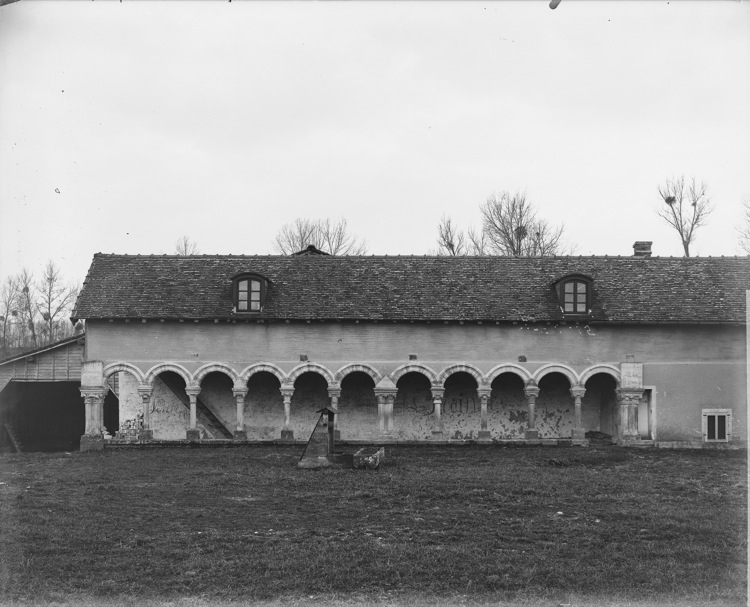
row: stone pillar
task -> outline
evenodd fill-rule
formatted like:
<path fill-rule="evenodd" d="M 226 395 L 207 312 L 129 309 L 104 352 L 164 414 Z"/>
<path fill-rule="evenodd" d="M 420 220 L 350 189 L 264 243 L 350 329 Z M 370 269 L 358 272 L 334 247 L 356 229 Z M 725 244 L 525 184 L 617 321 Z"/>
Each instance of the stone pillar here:
<path fill-rule="evenodd" d="M 574 400 L 574 427 L 572 431 L 572 439 L 577 440 L 581 440 L 585 439 L 585 430 L 582 424 L 581 402 L 586 390 L 583 386 L 575 386 L 570 389 L 570 393 Z"/>
<path fill-rule="evenodd" d="M 477 390 L 480 401 L 481 410 L 480 429 L 478 435 L 478 442 L 491 442 L 491 435 L 488 429 L 488 405 L 491 395 L 491 389 L 488 387 L 481 387 Z"/>
<path fill-rule="evenodd" d="M 330 404 L 333 408 L 338 410 L 338 404 L 341 393 L 340 387 L 329 386 L 328 390 L 328 394 L 330 399 Z M 334 440 L 336 441 L 340 440 L 340 432 L 338 428 L 338 413 L 335 413 L 333 418 L 334 430 Z"/>
<path fill-rule="evenodd" d="M 151 427 L 150 415 L 151 411 L 151 399 L 153 390 L 152 386 L 145 384 L 141 384 L 138 388 L 138 393 L 141 399 L 143 408 L 143 427 L 138 435 L 138 441 L 153 440 L 153 431 Z"/>
<path fill-rule="evenodd" d="M 80 451 L 88 451 L 101 450 L 104 448 L 103 425 L 103 403 L 107 393 L 108 388 L 104 386 L 89 386 L 80 388 L 80 393 L 84 399 L 85 407 L 85 432 L 80 441 Z"/>
<path fill-rule="evenodd" d="M 386 436 L 392 434 L 393 430 L 393 408 L 397 392 L 397 387 L 388 376 L 384 376 L 376 385 L 374 390 L 378 405 L 378 411 L 379 433 Z"/>
<path fill-rule="evenodd" d="M 643 395 L 643 389 L 633 389 L 617 388 L 616 392 L 618 400 L 619 412 L 618 439 L 627 442 L 636 441 L 640 440 L 640 435 L 638 429 L 638 406 Z"/>
<path fill-rule="evenodd" d="M 534 384 L 530 384 L 525 387 L 525 395 L 527 400 L 528 414 L 528 421 L 527 430 L 525 433 L 525 439 L 537 440 L 539 437 L 538 431 L 536 427 L 535 402 L 539 394 L 539 388 Z"/>
<path fill-rule="evenodd" d="M 381 393 L 376 395 L 378 402 L 379 429 L 381 434 L 388 435 L 392 434 L 393 428 L 393 407 L 396 395 L 392 393 Z"/>
<path fill-rule="evenodd" d="M 236 428 L 233 434 L 233 439 L 236 441 L 247 441 L 247 434 L 245 429 L 244 414 L 244 403 L 247 392 L 246 386 L 240 387 L 236 385 L 233 389 L 233 393 L 236 403 Z"/>
<path fill-rule="evenodd" d="M 189 424 L 186 434 L 187 441 L 195 441 L 200 440 L 200 432 L 197 427 L 197 399 L 201 389 L 200 384 L 193 384 L 186 386 L 185 391 L 189 398 L 189 407 L 190 411 Z"/>
<path fill-rule="evenodd" d="M 442 387 L 433 386 L 431 390 L 432 392 L 434 415 L 434 428 L 432 431 L 432 438 L 436 440 L 443 440 L 443 428 L 441 416 L 441 409 L 444 393 L 444 388 Z"/>
<path fill-rule="evenodd" d="M 293 441 L 294 439 L 293 432 L 290 425 L 291 421 L 291 401 L 294 391 L 294 386 L 286 386 L 282 385 L 281 392 L 283 398 L 285 418 L 284 425 L 281 432 L 281 441 Z"/>

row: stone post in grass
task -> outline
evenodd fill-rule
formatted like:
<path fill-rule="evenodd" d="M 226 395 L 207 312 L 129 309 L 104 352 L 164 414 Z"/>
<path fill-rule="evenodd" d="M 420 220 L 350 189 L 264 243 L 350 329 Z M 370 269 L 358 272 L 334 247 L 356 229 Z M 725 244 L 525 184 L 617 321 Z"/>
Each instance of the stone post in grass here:
<path fill-rule="evenodd" d="M 584 386 L 575 386 L 570 389 L 570 393 L 574 400 L 574 427 L 572 431 L 572 440 L 581 440 L 585 439 L 585 430 L 582 424 L 582 413 L 581 409 L 582 405 L 582 399 L 586 391 Z"/>
<path fill-rule="evenodd" d="M 535 404 L 540 391 L 537 385 L 530 383 L 525 388 L 525 394 L 527 402 L 528 414 L 528 420 L 527 429 L 525 433 L 525 438 L 528 440 L 537 440 L 539 437 L 538 431 L 536 425 Z"/>
<path fill-rule="evenodd" d="M 480 386 L 477 392 L 480 400 L 481 411 L 480 424 L 480 429 L 478 435 L 478 442 L 491 442 L 491 435 L 488 429 L 488 404 L 491 397 L 491 388 L 488 386 Z"/>
<path fill-rule="evenodd" d="M 441 386 L 435 386 L 433 385 L 431 389 L 433 401 L 434 428 L 432 431 L 432 438 L 435 440 L 443 440 L 443 429 L 441 411 L 444 393 L 444 388 Z"/>
<path fill-rule="evenodd" d="M 140 441 L 153 440 L 153 431 L 151 428 L 151 420 L 150 416 L 151 412 L 151 400 L 153 391 L 153 387 L 148 384 L 140 384 L 138 387 L 138 393 L 142 401 L 143 413 L 143 426 L 138 435 L 138 440 Z"/>
<path fill-rule="evenodd" d="M 283 398 L 284 406 L 284 417 L 285 415 L 284 425 L 281 432 L 281 441 L 294 441 L 293 431 L 291 429 L 291 400 L 294 393 L 294 386 L 289 384 L 282 384 L 281 390 L 281 394 Z"/>
<path fill-rule="evenodd" d="M 236 403 L 236 428 L 233 434 L 233 439 L 236 441 L 247 441 L 247 434 L 245 429 L 244 414 L 245 397 L 247 393 L 247 386 L 243 384 L 235 384 L 233 388 L 233 393 Z"/>
<path fill-rule="evenodd" d="M 189 400 L 189 425 L 187 431 L 187 440 L 192 441 L 196 441 L 200 439 L 200 432 L 197 427 L 197 399 L 202 387 L 197 383 L 186 386 L 185 390 Z"/>

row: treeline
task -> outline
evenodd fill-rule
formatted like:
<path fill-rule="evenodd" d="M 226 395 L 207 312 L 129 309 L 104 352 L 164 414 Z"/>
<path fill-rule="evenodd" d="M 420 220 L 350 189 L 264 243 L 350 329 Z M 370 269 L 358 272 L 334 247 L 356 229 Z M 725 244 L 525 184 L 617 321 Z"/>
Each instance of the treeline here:
<path fill-rule="evenodd" d="M 25 268 L 19 274 L 4 278 L 0 292 L 0 359 L 19 352 L 49 344 L 74 334 L 74 327 L 69 318 L 81 286 L 66 281 L 57 265 L 51 260 L 46 264 L 40 277 L 36 278 L 34 273 Z"/>

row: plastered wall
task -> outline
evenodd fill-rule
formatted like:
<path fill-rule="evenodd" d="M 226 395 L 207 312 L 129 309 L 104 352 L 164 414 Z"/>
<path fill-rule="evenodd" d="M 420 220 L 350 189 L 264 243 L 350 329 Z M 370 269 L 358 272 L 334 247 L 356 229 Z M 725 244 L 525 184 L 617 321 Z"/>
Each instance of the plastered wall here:
<path fill-rule="evenodd" d="M 486 361 L 494 364 L 517 361 L 519 355 L 526 355 L 529 361 L 557 361 L 583 368 L 597 362 L 623 361 L 626 354 L 634 354 L 639 362 L 746 361 L 745 327 L 675 326 L 613 326 L 456 324 L 332 323 L 243 323 L 233 324 L 156 322 L 136 323 L 89 321 L 87 325 L 87 360 L 156 362 L 167 361 L 208 362 L 299 361 L 299 354 L 306 354 L 311 361 L 408 361 L 409 354 L 418 354 L 420 360 Z"/>

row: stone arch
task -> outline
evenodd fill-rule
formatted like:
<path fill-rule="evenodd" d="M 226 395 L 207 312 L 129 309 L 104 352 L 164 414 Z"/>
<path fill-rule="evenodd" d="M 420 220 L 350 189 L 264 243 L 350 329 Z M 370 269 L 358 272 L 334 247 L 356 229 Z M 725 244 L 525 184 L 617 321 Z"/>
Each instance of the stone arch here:
<path fill-rule="evenodd" d="M 221 373 L 229 377 L 233 383 L 236 383 L 239 377 L 235 370 L 228 365 L 223 363 L 209 363 L 200 367 L 193 375 L 193 379 L 196 384 L 200 384 L 204 377 L 210 373 L 215 372 Z"/>
<path fill-rule="evenodd" d="M 252 364 L 245 368 L 238 376 L 239 382 L 246 384 L 252 375 L 261 372 L 267 372 L 273 375 L 278 379 L 280 383 L 284 383 L 286 380 L 286 375 L 276 364 L 262 362 Z"/>
<path fill-rule="evenodd" d="M 131 363 L 119 362 L 120 363 L 115 363 L 105 366 L 103 370 L 103 378 L 106 383 L 108 377 L 117 372 L 126 372 L 131 374 L 137 380 L 139 384 L 144 382 L 144 376 L 140 369 Z"/>
<path fill-rule="evenodd" d="M 308 362 L 299 365 L 292 370 L 286 379 L 287 382 L 293 384 L 300 375 L 307 372 L 317 373 L 325 378 L 329 387 L 337 383 L 334 376 L 329 369 L 318 363 Z"/>
<path fill-rule="evenodd" d="M 408 363 L 399 367 L 392 372 L 390 376 L 394 384 L 397 384 L 399 379 L 406 374 L 412 372 L 416 372 L 426 376 L 429 381 L 433 384 L 437 381 L 437 375 L 434 370 L 427 366 L 419 363 Z"/>
<path fill-rule="evenodd" d="M 614 365 L 603 363 L 594 365 L 584 370 L 580 377 L 580 385 L 585 387 L 586 382 L 595 374 L 602 373 L 610 375 L 615 381 L 619 388 L 621 378 L 619 369 Z"/>
<path fill-rule="evenodd" d="M 382 378 L 382 374 L 372 366 L 367 364 L 352 363 L 350 364 L 346 364 L 336 371 L 335 376 L 335 380 L 340 383 L 344 378 L 347 375 L 354 372 L 362 372 L 370 376 L 376 385 Z"/>
<path fill-rule="evenodd" d="M 470 375 L 476 380 L 478 388 L 483 386 L 485 377 L 477 368 L 472 365 L 461 363 L 454 364 L 447 367 L 441 371 L 437 378 L 437 385 L 443 385 L 449 376 L 455 373 L 462 372 L 468 373 Z"/>
<path fill-rule="evenodd" d="M 491 385 L 494 380 L 503 373 L 511 373 L 520 377 L 525 385 L 527 385 L 533 381 L 532 375 L 526 368 L 514 363 L 503 363 L 494 367 L 488 372 L 486 377 L 488 385 Z"/>
<path fill-rule="evenodd" d="M 570 383 L 570 387 L 574 387 L 579 385 L 579 381 L 577 373 L 573 369 L 566 365 L 559 363 L 550 363 L 543 366 L 536 370 L 533 376 L 533 380 L 538 384 L 544 376 L 550 373 L 556 372 L 566 376 Z"/>
<path fill-rule="evenodd" d="M 186 368 L 176 363 L 169 362 L 165 362 L 153 366 L 145 375 L 144 380 L 149 386 L 153 386 L 153 383 L 156 377 L 161 373 L 168 371 L 174 372 L 182 377 L 188 386 L 192 381 L 192 376 Z"/>

